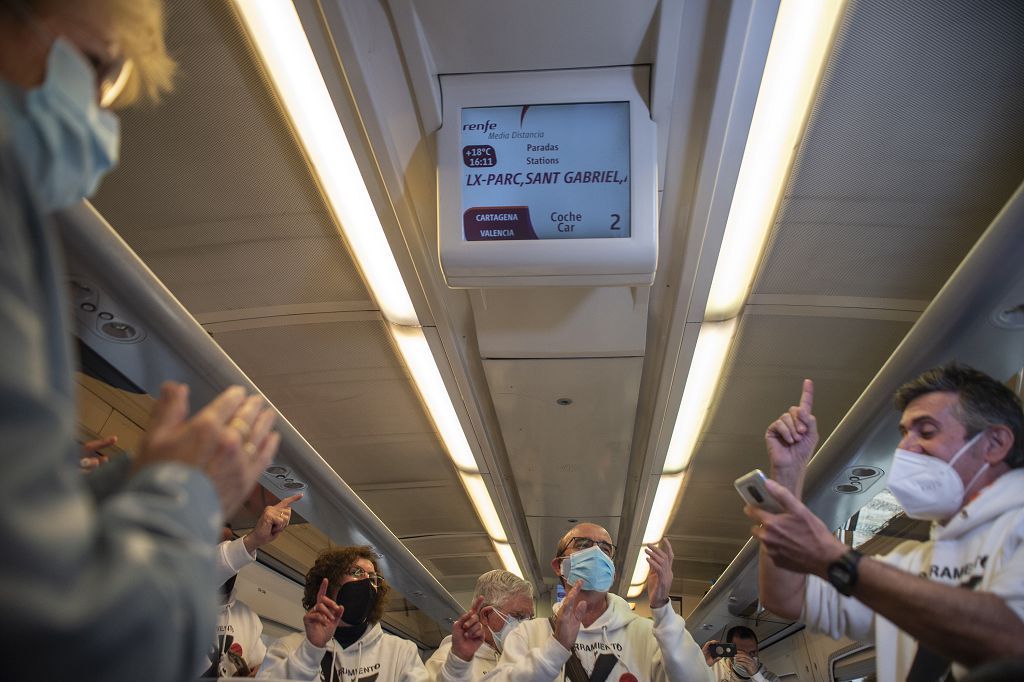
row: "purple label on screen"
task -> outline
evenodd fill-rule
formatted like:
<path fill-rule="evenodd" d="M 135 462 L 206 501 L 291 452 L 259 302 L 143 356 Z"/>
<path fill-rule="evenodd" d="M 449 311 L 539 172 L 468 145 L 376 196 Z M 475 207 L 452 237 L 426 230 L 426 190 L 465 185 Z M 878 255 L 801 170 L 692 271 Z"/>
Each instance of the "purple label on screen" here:
<path fill-rule="evenodd" d="M 464 213 L 464 233 L 466 241 L 521 240 L 536 240 L 537 236 L 532 226 L 529 213 L 529 207 L 522 206 L 512 207 L 476 207 L 467 209 Z"/>
<path fill-rule="evenodd" d="M 495 166 L 497 162 L 495 150 L 491 145 L 468 145 L 463 148 L 463 155 L 464 165 L 471 168 L 491 167 Z"/>

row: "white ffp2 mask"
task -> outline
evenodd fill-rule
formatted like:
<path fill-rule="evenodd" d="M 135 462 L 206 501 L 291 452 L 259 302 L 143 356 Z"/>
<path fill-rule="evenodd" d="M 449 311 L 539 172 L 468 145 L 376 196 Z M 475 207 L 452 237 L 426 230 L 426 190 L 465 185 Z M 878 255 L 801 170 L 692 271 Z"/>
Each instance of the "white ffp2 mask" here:
<path fill-rule="evenodd" d="M 969 448 L 975 444 L 985 431 L 981 431 L 971 439 L 947 462 L 935 457 L 900 449 L 896 449 L 887 487 L 910 518 L 940 522 L 953 516 L 962 506 L 965 494 L 990 465 L 986 462 L 977 472 L 966 487 L 953 465 Z"/>

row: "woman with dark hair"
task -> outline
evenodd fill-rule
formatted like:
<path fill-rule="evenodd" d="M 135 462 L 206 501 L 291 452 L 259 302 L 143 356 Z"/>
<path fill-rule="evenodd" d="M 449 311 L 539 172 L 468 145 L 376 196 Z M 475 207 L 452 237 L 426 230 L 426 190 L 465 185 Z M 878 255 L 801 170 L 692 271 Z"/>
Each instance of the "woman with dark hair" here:
<path fill-rule="evenodd" d="M 303 619 L 306 632 L 289 635 L 275 642 L 267 652 L 259 677 L 331 682 L 336 680 L 346 682 L 427 682 L 428 676 L 413 643 L 383 632 L 379 623 L 383 615 L 389 588 L 377 568 L 376 555 L 369 546 L 331 548 L 321 553 L 307 574 L 303 602 L 307 612 Z"/>

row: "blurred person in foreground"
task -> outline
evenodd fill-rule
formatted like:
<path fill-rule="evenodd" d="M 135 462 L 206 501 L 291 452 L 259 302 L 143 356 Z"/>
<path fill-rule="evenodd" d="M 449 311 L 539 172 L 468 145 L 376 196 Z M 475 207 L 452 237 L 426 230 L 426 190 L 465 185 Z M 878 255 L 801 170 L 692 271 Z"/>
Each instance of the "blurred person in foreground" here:
<path fill-rule="evenodd" d="M 169 90 L 173 66 L 163 42 L 163 6 L 159 0 L 0 0 L 0 438 L 4 443 L 0 489 L 0 537 L 5 545 L 0 567 L 0 640 L 15 653 L 4 672 L 11 679 L 182 680 L 194 676 L 208 643 L 215 612 L 214 545 L 224 518 L 239 506 L 277 449 L 279 437 L 271 431 L 274 416 L 258 396 L 248 396 L 241 387 L 230 388 L 189 419 L 188 387 L 170 382 L 164 385 L 154 407 L 148 432 L 133 458 L 118 458 L 82 477 L 76 433 L 75 393 L 63 264 L 51 215 L 89 196 L 118 159 L 119 125 L 112 108 Z"/>

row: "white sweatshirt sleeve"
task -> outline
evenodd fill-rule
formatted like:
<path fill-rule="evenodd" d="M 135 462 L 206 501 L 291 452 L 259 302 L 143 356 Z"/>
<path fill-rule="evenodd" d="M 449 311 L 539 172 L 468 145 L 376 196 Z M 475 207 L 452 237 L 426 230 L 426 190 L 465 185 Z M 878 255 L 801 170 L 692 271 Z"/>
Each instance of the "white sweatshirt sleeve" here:
<path fill-rule="evenodd" d="M 251 554 L 246 550 L 243 537 L 219 543 L 216 554 L 216 561 L 214 571 L 214 578 L 217 584 L 223 583 L 239 572 L 242 568 L 256 560 L 255 552 Z"/>
<path fill-rule="evenodd" d="M 826 634 L 835 639 L 845 636 L 855 640 L 868 641 L 874 639 L 874 611 L 854 598 L 841 595 L 831 584 L 813 575 L 808 575 L 806 581 L 804 607 L 800 619 L 812 630 Z"/>
<path fill-rule="evenodd" d="M 998 557 L 998 564 L 994 567 L 992 580 L 986 589 L 1003 599 L 1009 608 L 1014 611 L 1018 618 L 1024 621 L 1024 544 L 1016 537 L 1004 539 L 1004 554 Z M 1015 548 L 1006 545 L 1016 544 Z"/>
<path fill-rule="evenodd" d="M 259 671 L 257 678 L 270 678 L 314 682 L 319 677 L 321 660 L 326 652 L 326 648 L 316 647 L 303 634 L 300 638 L 294 635 L 289 635 L 274 642 L 267 651 Z"/>
<path fill-rule="evenodd" d="M 677 614 L 669 603 L 652 610 L 654 621 L 654 635 L 660 650 L 655 656 L 652 679 L 673 682 L 701 682 L 713 680 L 713 676 L 702 651 L 685 627 L 685 620 Z"/>
<path fill-rule="evenodd" d="M 451 648 L 451 635 L 444 638 L 438 647 L 425 664 L 429 679 L 433 682 L 437 682 L 441 677 L 442 671 Z"/>
<path fill-rule="evenodd" d="M 513 629 L 506 638 L 498 666 L 487 675 L 488 682 L 552 682 L 560 676 L 564 665 L 571 655 L 553 636 L 546 621 L 531 621 Z M 538 641 L 531 646 L 530 633 L 537 629 Z M 546 637 L 540 637 L 539 628 L 544 628 L 547 632 Z"/>
<path fill-rule="evenodd" d="M 432 678 L 432 682 L 471 682 L 473 675 L 473 661 L 464 661 L 449 650 L 443 661 L 443 665 L 439 668 L 437 678 Z"/>
<path fill-rule="evenodd" d="M 444 639 L 425 665 L 430 682 L 471 682 L 473 674 L 473 660 L 464 661 L 453 653 L 451 635 Z"/>

